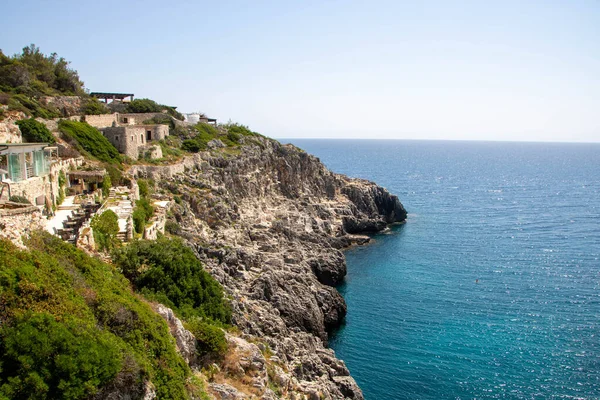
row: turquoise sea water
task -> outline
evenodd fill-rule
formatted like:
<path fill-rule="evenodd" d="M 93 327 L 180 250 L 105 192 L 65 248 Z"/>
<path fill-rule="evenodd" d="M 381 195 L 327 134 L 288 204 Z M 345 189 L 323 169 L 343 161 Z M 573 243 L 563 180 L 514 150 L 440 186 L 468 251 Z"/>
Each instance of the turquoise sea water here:
<path fill-rule="evenodd" d="M 376 237 L 372 244 L 347 251 L 348 275 L 340 289 L 348 304 L 347 322 L 329 342 L 340 358 L 345 360 L 368 400 L 403 399 L 600 399 L 600 145 L 464 142 L 293 140 L 294 144 L 319 157 L 333 171 L 373 180 L 397 194 L 409 212 L 408 223 Z"/>

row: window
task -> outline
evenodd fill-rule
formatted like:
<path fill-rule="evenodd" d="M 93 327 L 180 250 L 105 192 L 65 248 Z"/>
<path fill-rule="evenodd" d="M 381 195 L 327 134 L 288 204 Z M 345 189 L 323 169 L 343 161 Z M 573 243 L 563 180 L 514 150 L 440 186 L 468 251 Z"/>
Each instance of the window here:
<path fill-rule="evenodd" d="M 151 138 L 151 133 L 153 133 L 149 130 L 146 132 L 147 136 L 147 141 L 153 140 Z"/>
<path fill-rule="evenodd" d="M 126 117 L 123 118 L 123 123 L 127 124 L 128 122 L 128 118 Z"/>
<path fill-rule="evenodd" d="M 119 137 L 117 134 L 115 137 L 115 141 L 119 142 L 117 141 L 119 141 Z"/>
<path fill-rule="evenodd" d="M 144 143 L 144 135 L 142 134 L 140 134 L 140 137 L 141 143 Z"/>

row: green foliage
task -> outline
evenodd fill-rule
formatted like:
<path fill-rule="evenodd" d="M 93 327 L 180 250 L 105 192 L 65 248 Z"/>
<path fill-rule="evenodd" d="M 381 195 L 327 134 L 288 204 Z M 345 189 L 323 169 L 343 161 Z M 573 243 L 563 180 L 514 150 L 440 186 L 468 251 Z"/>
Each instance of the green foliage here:
<path fill-rule="evenodd" d="M 227 350 L 227 342 L 224 331 L 220 328 L 212 324 L 203 321 L 199 318 L 195 317 L 190 320 L 185 326 L 195 337 L 197 341 L 196 348 L 200 355 L 210 354 L 218 357 L 224 355 Z"/>
<path fill-rule="evenodd" d="M 0 382 L 5 382 L 0 389 L 0 393 L 10 398 L 46 398 L 79 399 L 94 394 L 97 388 L 113 379 L 121 368 L 122 356 L 119 342 L 110 333 L 101 331 L 91 326 L 82 325 L 72 319 L 59 320 L 47 313 L 39 312 L 17 317 L 12 326 L 4 326 L 0 331 L 0 351 L 2 355 L 2 370 L 0 370 Z"/>
<path fill-rule="evenodd" d="M 236 123 L 229 122 L 228 124 L 224 124 L 222 127 L 226 129 L 229 134 L 232 134 L 238 136 L 236 137 L 247 136 L 261 136 L 261 135 L 257 133 L 250 130 L 247 126 Z"/>
<path fill-rule="evenodd" d="M 183 141 L 181 148 L 186 151 L 194 153 L 196 153 L 202 150 L 206 150 L 206 144 L 205 144 L 193 139 L 187 139 Z"/>
<path fill-rule="evenodd" d="M 27 204 L 31 205 L 31 203 L 26 197 L 18 195 L 12 195 L 11 197 L 10 195 L 9 201 L 22 204 Z"/>
<path fill-rule="evenodd" d="M 171 239 L 164 237 L 154 241 L 141 240 L 135 241 L 113 253 L 113 262 L 133 284 L 135 288 L 147 296 L 169 306 L 184 318 L 199 317 L 207 318 L 226 324 L 230 322 L 231 314 L 230 306 L 225 302 L 221 286 L 203 269 L 202 265 L 191 250 L 179 239 Z"/>
<path fill-rule="evenodd" d="M 149 380 L 155 384 L 158 399 L 190 399 L 186 386 L 190 371 L 177 352 L 167 324 L 145 302 L 132 292 L 128 281 L 111 266 L 48 234 L 39 232 L 33 234 L 27 244 L 30 250 L 20 250 L 7 241 L 0 240 L 0 348 L 0 398 L 85 398 L 94 393 L 103 399 L 102 390 L 108 386 L 124 392 L 134 390 L 142 397 L 144 382 Z M 46 394 L 40 391 L 48 387 Z"/>
<path fill-rule="evenodd" d="M 127 113 L 153 113 L 162 112 L 163 106 L 150 99 L 144 98 L 142 99 L 136 99 L 130 102 L 127 106 Z"/>
<path fill-rule="evenodd" d="M 132 217 L 134 224 L 135 231 L 138 233 L 142 233 L 146 224 L 154 214 L 155 209 L 148 199 L 146 194 L 146 196 L 142 196 L 140 200 L 136 201 L 136 206 L 133 211 Z"/>
<path fill-rule="evenodd" d="M 173 221 L 169 220 L 165 222 L 165 231 L 170 234 L 175 235 L 176 235 L 180 232 L 181 228 L 179 224 Z"/>
<path fill-rule="evenodd" d="M 59 130 L 69 139 L 75 142 L 79 151 L 87 154 L 101 161 L 114 164 L 122 161 L 121 157 L 116 148 L 95 128 L 84 122 L 71 121 L 62 119 L 59 123 Z"/>
<path fill-rule="evenodd" d="M 169 116 L 162 114 L 164 115 L 158 115 L 144 121 L 143 120 L 143 124 L 161 124 L 168 125 L 170 129 L 174 128 L 175 127 L 175 123 L 174 123 L 172 118 Z"/>
<path fill-rule="evenodd" d="M 94 239 L 99 250 L 110 250 L 116 247 L 118 243 L 117 235 L 119 231 L 118 218 L 117 214 L 111 210 L 106 210 L 101 215 L 97 215 L 92 218 L 90 225 L 94 233 Z"/>
<path fill-rule="evenodd" d="M 203 123 L 199 123 L 194 126 L 194 129 L 198 132 L 196 136 L 191 139 L 184 140 L 182 144 L 182 148 L 183 150 L 196 153 L 196 152 L 206 150 L 208 142 L 214 139 L 224 139 L 220 137 L 220 133 L 217 128 L 209 124 Z"/>
<path fill-rule="evenodd" d="M 110 113 L 110 111 L 105 104 L 101 102 L 96 98 L 90 97 L 85 102 L 82 107 L 82 111 L 84 115 L 97 115 L 106 114 Z"/>
<path fill-rule="evenodd" d="M 133 223 L 134 225 L 134 229 L 136 233 L 143 233 L 145 226 L 146 220 L 146 216 L 144 210 L 136 207 L 133 211 L 132 216 Z"/>
<path fill-rule="evenodd" d="M 48 119 L 60 117 L 59 111 L 53 106 L 41 104 L 37 99 L 21 94 L 13 94 L 8 101 L 8 109 L 11 110 L 24 112 L 26 114 L 35 117 L 42 117 L 40 118 Z"/>
<path fill-rule="evenodd" d="M 59 173 L 58 180 L 58 185 L 59 189 L 58 192 L 57 205 L 61 205 L 65 198 L 65 193 L 66 177 L 65 172 L 61 170 Z"/>
<path fill-rule="evenodd" d="M 55 139 L 52 134 L 44 124 L 39 122 L 32 118 L 18 121 L 16 123 L 19 127 L 23 137 L 26 142 L 33 143 L 55 143 Z"/>
<path fill-rule="evenodd" d="M 108 197 L 110 193 L 110 189 L 112 186 L 112 182 L 111 175 L 107 173 L 104 177 L 102 184 L 102 194 L 104 199 L 108 198 Z"/>
<path fill-rule="evenodd" d="M 127 107 L 126 112 L 131 113 L 156 113 L 165 111 L 169 115 L 179 120 L 185 120 L 182 114 L 176 111 L 177 110 L 173 107 L 160 104 L 150 99 L 145 98 L 143 99 L 136 99 L 130 102 Z"/>
<path fill-rule="evenodd" d="M 141 198 L 140 200 L 136 201 L 136 207 L 137 207 L 141 208 L 146 216 L 146 221 L 148 221 L 154 214 L 155 209 L 154 207 L 147 198 Z"/>
<path fill-rule="evenodd" d="M 36 97 L 44 95 L 84 95 L 83 83 L 75 70 L 69 68 L 69 62 L 55 53 L 45 56 L 36 45 L 31 45 L 22 49 L 22 53 L 11 57 L 4 55 L 0 50 L 0 91 L 18 93 L 31 97 Z"/>
<path fill-rule="evenodd" d="M 148 180 L 142 179 L 138 179 L 137 183 L 139 188 L 140 197 L 144 198 L 149 197 L 150 193 L 150 189 Z"/>
<path fill-rule="evenodd" d="M 118 186 L 123 184 L 123 176 L 122 172 L 118 168 L 113 165 L 107 165 L 106 168 L 108 174 L 110 178 L 111 185 L 114 186 Z"/>

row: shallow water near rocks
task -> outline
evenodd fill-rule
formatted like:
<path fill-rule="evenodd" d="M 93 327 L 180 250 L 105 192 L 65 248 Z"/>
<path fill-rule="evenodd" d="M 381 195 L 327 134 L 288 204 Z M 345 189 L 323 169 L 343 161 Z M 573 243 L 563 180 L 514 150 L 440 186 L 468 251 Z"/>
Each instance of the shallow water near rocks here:
<path fill-rule="evenodd" d="M 317 156 L 333 171 L 372 180 L 398 195 L 409 213 L 408 223 L 376 237 L 370 245 L 347 250 L 348 275 L 340 290 L 349 305 L 346 323 L 329 341 L 339 358 L 344 359 L 368 400 L 403 399 L 493 399 L 600 398 L 600 145 L 578 144 L 333 140 L 291 140 L 296 145 Z"/>

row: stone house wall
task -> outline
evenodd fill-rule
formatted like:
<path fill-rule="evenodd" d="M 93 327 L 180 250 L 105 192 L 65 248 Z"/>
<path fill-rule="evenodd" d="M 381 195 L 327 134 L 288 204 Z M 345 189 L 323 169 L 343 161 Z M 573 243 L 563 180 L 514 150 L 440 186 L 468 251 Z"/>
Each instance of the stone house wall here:
<path fill-rule="evenodd" d="M 144 123 L 144 121 L 151 119 L 155 117 L 169 117 L 169 115 L 161 112 L 156 113 L 123 113 L 117 114 L 118 124 L 125 125 L 139 125 Z"/>
<path fill-rule="evenodd" d="M 117 123 L 119 114 L 115 113 L 113 114 L 91 115 L 85 115 L 84 118 L 87 123 L 95 128 L 100 129 L 110 127 Z"/>
<path fill-rule="evenodd" d="M 108 127 L 101 130 L 103 134 L 113 145 L 121 153 L 133 159 L 137 159 L 139 153 L 138 149 L 139 145 L 145 144 L 145 130 L 142 126 L 138 128 L 134 127 Z"/>
<path fill-rule="evenodd" d="M 133 159 L 137 159 L 141 153 L 150 150 L 148 146 L 148 140 L 152 141 L 165 139 L 169 132 L 168 126 L 164 125 L 135 125 L 133 126 L 107 127 L 101 130 L 104 135 L 117 149 L 120 153 L 124 154 Z M 162 158 L 162 151 L 159 146 L 155 145 L 159 149 L 154 151 L 155 158 Z"/>

